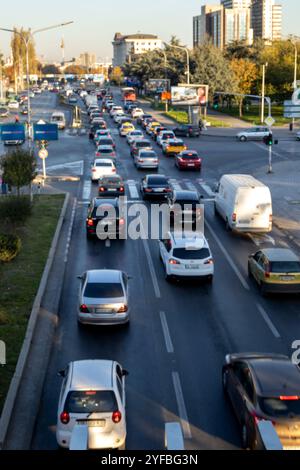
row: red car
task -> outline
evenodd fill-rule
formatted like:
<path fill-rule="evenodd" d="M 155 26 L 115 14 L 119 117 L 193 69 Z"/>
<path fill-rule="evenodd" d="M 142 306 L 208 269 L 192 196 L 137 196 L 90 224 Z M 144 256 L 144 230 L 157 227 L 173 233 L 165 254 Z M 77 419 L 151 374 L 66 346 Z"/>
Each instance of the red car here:
<path fill-rule="evenodd" d="M 175 156 L 175 164 L 179 170 L 192 170 L 201 171 L 202 165 L 202 159 L 201 159 L 196 151 L 188 150 L 186 150 Z"/>

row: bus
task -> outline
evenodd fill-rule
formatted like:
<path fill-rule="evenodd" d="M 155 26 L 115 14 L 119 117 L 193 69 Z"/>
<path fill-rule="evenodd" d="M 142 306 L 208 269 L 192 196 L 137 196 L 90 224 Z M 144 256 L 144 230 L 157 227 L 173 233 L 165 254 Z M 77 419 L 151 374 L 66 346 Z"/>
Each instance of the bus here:
<path fill-rule="evenodd" d="M 136 94 L 135 89 L 130 87 L 125 87 L 127 88 L 122 88 L 122 98 L 124 102 L 132 101 L 136 101 Z"/>

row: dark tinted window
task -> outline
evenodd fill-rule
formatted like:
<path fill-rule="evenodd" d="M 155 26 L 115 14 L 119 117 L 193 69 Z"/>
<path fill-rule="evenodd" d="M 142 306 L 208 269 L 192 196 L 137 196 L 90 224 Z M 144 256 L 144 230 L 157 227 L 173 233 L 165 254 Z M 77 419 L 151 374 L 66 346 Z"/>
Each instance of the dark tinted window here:
<path fill-rule="evenodd" d="M 153 185 L 165 186 L 168 185 L 166 178 L 162 177 L 149 177 L 148 180 L 148 184 Z"/>
<path fill-rule="evenodd" d="M 188 154 L 181 154 L 180 157 L 184 159 L 191 160 L 198 160 L 199 158 L 200 157 L 196 154 L 192 153 Z"/>
<path fill-rule="evenodd" d="M 145 158 L 157 158 L 157 157 L 155 153 L 156 152 L 141 152 L 140 155 L 140 157 Z"/>
<path fill-rule="evenodd" d="M 203 248 L 199 250 L 195 250 L 193 249 L 189 250 L 184 248 L 177 248 L 173 250 L 173 255 L 175 258 L 187 260 L 202 260 L 210 257 L 210 253 L 208 249 L 207 248 Z"/>
<path fill-rule="evenodd" d="M 167 139 L 175 137 L 174 136 L 173 132 L 171 135 L 171 133 L 167 134 L 168 133 L 164 134 L 163 133 L 162 139 Z"/>
<path fill-rule="evenodd" d="M 184 144 L 181 142 L 170 142 L 170 143 L 169 145 L 173 147 L 182 147 Z"/>
<path fill-rule="evenodd" d="M 108 163 L 104 162 L 96 162 L 95 166 L 98 167 L 111 167 L 112 165 L 111 163 L 107 162 Z"/>
<path fill-rule="evenodd" d="M 151 146 L 150 142 L 142 141 L 136 141 L 135 146 L 138 148 L 142 148 L 149 147 Z"/>
<path fill-rule="evenodd" d="M 84 295 L 85 297 L 92 298 L 116 298 L 124 296 L 122 284 L 118 283 L 87 283 L 85 288 Z"/>
<path fill-rule="evenodd" d="M 109 178 L 101 179 L 99 180 L 99 184 L 118 184 L 122 182 L 121 178 L 117 177 L 115 178 L 111 177 L 113 178 Z"/>
<path fill-rule="evenodd" d="M 118 407 L 117 402 L 115 395 L 113 391 L 73 391 L 68 394 L 65 405 L 65 411 L 69 413 L 83 413 L 85 414 L 98 412 L 100 413 L 117 411 Z"/>
<path fill-rule="evenodd" d="M 293 418 L 300 417 L 300 399 L 288 400 L 284 399 L 276 398 L 260 398 L 259 401 L 260 407 L 264 413 L 272 417 L 278 418 L 283 417 L 288 417 Z"/>
<path fill-rule="evenodd" d="M 99 141 L 99 145 L 112 145 L 113 143 L 112 139 L 105 139 L 101 138 Z"/>
<path fill-rule="evenodd" d="M 270 267 L 270 271 L 273 273 L 291 273 L 295 272 L 296 273 L 300 272 L 300 262 L 291 262 L 293 261 L 286 262 L 282 261 L 282 262 L 277 261 L 279 262 L 272 262 Z"/>
<path fill-rule="evenodd" d="M 115 151 L 111 148 L 100 148 L 98 151 L 103 154 L 109 154 Z"/>

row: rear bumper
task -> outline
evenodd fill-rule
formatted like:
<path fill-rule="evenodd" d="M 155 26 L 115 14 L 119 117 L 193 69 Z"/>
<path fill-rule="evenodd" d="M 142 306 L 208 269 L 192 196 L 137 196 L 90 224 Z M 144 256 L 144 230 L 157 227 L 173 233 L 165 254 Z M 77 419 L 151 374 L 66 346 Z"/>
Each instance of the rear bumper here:
<path fill-rule="evenodd" d="M 78 322 L 82 324 L 89 325 L 93 325 L 97 326 L 106 325 L 108 326 L 125 324 L 129 322 L 129 312 L 122 314 L 83 314 L 79 312 L 78 315 Z"/>
<path fill-rule="evenodd" d="M 264 291 L 270 293 L 277 293 L 296 294 L 300 294 L 300 283 L 294 284 L 286 284 L 274 283 L 268 282 L 270 283 L 265 282 L 263 285 Z"/>

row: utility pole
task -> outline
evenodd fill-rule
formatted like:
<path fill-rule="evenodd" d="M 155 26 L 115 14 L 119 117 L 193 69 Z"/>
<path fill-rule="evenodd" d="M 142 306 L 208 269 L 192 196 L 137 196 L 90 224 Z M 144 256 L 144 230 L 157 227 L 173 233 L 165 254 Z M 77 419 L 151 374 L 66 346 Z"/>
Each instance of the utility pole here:
<path fill-rule="evenodd" d="M 164 56 L 164 68 L 165 76 L 166 84 L 168 79 L 167 62 L 167 56 L 165 51 L 161 49 L 157 49 L 154 51 L 161 52 Z M 168 100 L 165 100 L 165 111 L 167 114 L 168 110 Z M 168 91 L 170 90 L 165 90 Z"/>
<path fill-rule="evenodd" d="M 263 125 L 264 121 L 264 115 L 265 97 L 265 80 L 266 68 L 268 65 L 268 63 L 264 64 L 263 63 L 262 82 L 262 95 L 261 112 L 261 122 Z"/>

